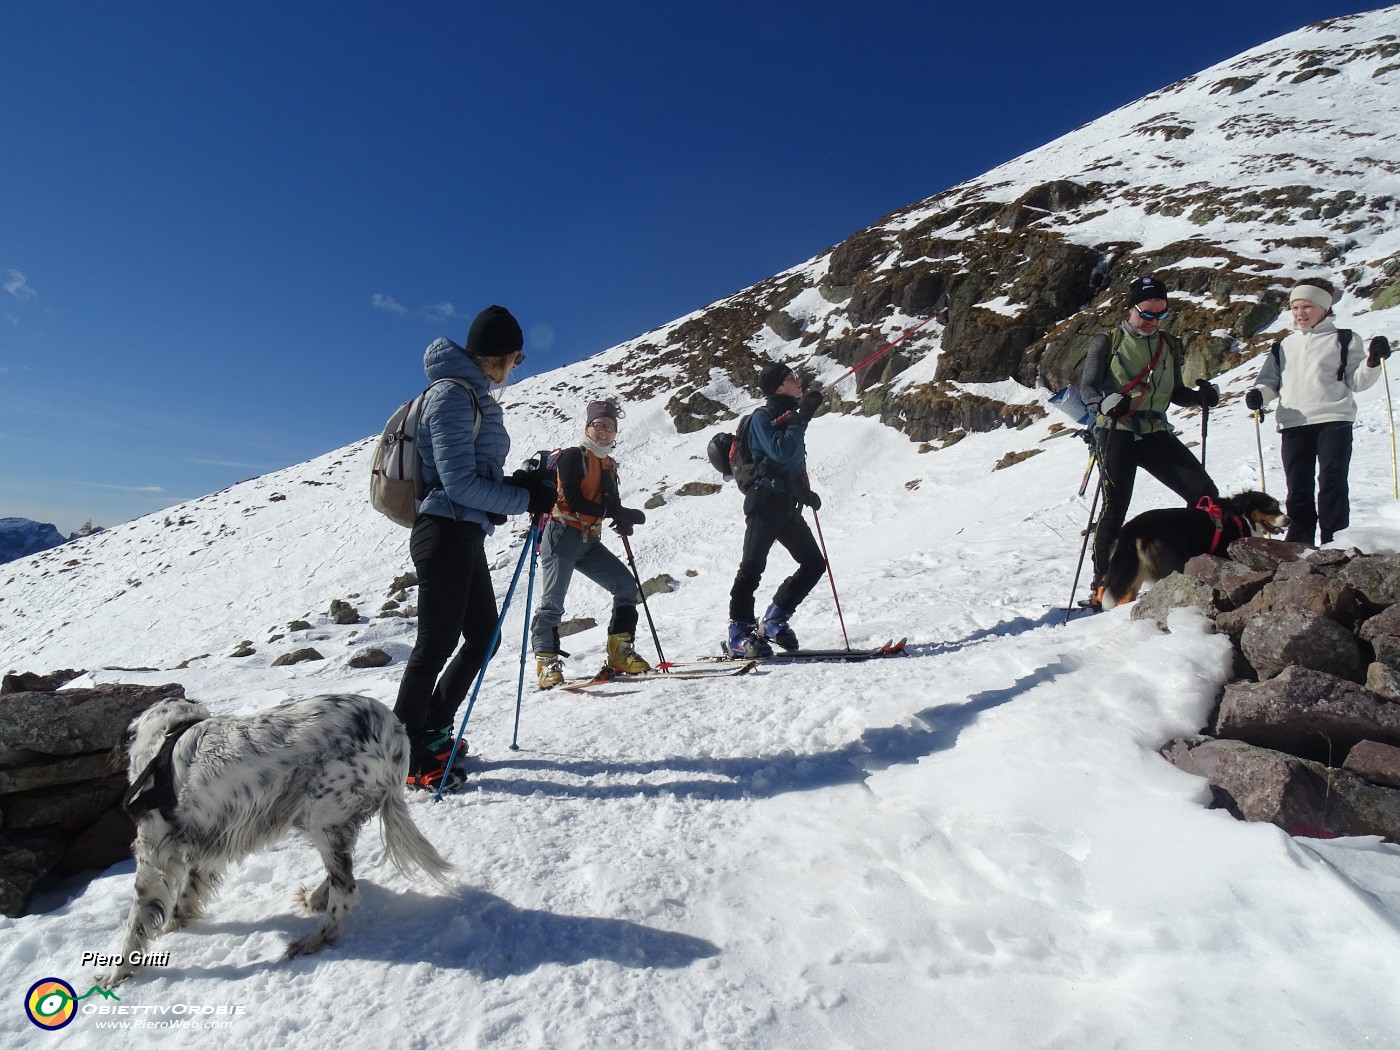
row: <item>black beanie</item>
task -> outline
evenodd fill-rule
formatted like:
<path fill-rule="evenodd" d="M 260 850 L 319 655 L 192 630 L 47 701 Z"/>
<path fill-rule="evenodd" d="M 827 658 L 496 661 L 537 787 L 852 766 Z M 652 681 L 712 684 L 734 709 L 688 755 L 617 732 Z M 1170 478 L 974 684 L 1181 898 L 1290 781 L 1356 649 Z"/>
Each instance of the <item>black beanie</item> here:
<path fill-rule="evenodd" d="M 468 354 L 487 357 L 503 357 L 520 351 L 523 346 L 523 332 L 516 319 L 503 307 L 492 305 L 479 313 L 471 324 L 464 348 Z"/>
<path fill-rule="evenodd" d="M 1135 306 L 1143 302 L 1155 300 L 1168 300 L 1168 291 L 1165 285 L 1155 277 L 1145 276 L 1135 280 L 1129 285 L 1130 290 L 1129 305 Z"/>
<path fill-rule="evenodd" d="M 765 366 L 760 375 L 758 383 L 761 392 L 766 396 L 772 396 L 793 371 L 786 363 L 774 361 Z"/>

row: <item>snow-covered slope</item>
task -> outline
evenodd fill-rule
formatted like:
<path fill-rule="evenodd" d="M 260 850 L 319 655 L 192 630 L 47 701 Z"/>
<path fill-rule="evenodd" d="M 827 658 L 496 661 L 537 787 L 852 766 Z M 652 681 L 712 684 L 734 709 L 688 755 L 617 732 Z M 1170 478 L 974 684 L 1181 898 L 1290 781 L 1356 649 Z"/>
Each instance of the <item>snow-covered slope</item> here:
<path fill-rule="evenodd" d="M 132 885 L 130 864 L 45 902 L 50 912 L 0 922 L 0 965 L 16 1000 L 0 1017 L 0 1040 L 62 1038 L 71 1046 L 111 1045 L 103 1021 L 189 1021 L 188 1007 L 238 1006 L 228 1018 L 239 1047 L 363 1045 L 537 1047 L 1346 1047 L 1389 1044 L 1400 1024 L 1400 848 L 1369 840 L 1305 841 L 1207 809 L 1209 791 L 1155 754 L 1165 740 L 1203 725 L 1228 669 L 1228 644 L 1185 613 L 1165 636 L 1121 611 L 1060 625 L 1089 504 L 1076 496 L 1086 449 L 1046 418 L 936 447 L 859 414 L 825 413 L 810 428 L 812 473 L 845 626 L 853 646 L 909 635 L 910 657 L 867 664 L 777 668 L 722 682 L 624 683 L 580 695 L 526 690 L 516 711 L 524 580 L 467 732 L 479 761 L 473 789 L 437 805 L 417 797 L 414 818 L 460 869 L 460 893 L 448 896 L 374 866 L 378 834 L 366 834 L 357 853 L 362 899 L 340 943 L 315 958 L 281 962 L 280 945 L 311 921 L 291 910 L 294 885 L 317 878 L 314 852 L 292 840 L 235 868 L 205 921 L 160 942 L 171 963 L 118 989 L 128 1014 L 81 1013 L 63 1036 L 32 1035 L 19 998 L 38 979 L 61 976 L 85 993 L 95 970 L 80 955 L 115 948 Z M 0 663 L 7 669 L 87 668 L 86 682 L 176 680 L 220 713 L 255 710 L 291 697 L 347 689 L 392 703 L 414 622 L 374 616 L 409 563 L 406 534 L 367 506 L 365 442 L 0 569 Z M 505 401 L 517 459 L 573 439 L 587 399 L 617 393 L 628 402 L 619 447 L 627 503 L 663 497 L 632 540 L 643 578 L 667 572 L 677 587 L 649 602 L 666 655 L 676 660 L 715 650 L 742 534 L 739 494 L 679 495 L 686 483 L 716 481 L 703 449 L 724 418 L 681 434 L 667 402 L 693 372 L 656 351 L 684 326 L 720 322 L 704 310 L 647 337 L 510 389 Z M 1368 550 L 1400 549 L 1386 401 L 1379 388 L 1362 395 L 1353 468 L 1353 527 L 1339 538 Z M 1236 402 L 1211 415 L 1208 467 L 1224 492 L 1259 485 L 1254 425 Z M 793 622 L 807 644 L 842 644 L 832 590 L 821 586 Z M 754 402 L 717 357 L 701 388 L 731 415 Z M 487 545 L 502 596 L 519 562 L 520 534 L 513 524 Z M 1205 137 L 1221 138 L 1185 101 L 1229 100 L 1186 82 L 1170 104 Z M 597 665 L 605 642 L 600 628 L 571 638 L 575 673 Z M 581 580 L 570 594 L 569 614 L 605 618 L 603 593 Z M 791 310 L 836 325 L 841 310 L 808 288 Z M 1044 395 L 1008 381 L 976 387 L 985 397 L 1037 405 Z M 811 350 L 771 329 L 750 349 L 795 359 Z M 351 670 L 348 655 L 373 642 L 396 657 L 386 669 Z M 366 621 L 338 627 L 325 614 L 336 597 L 359 606 Z M 1325 31 L 1384 34 L 1394 10 Z M 1262 435 L 1269 489 L 1282 490 L 1275 434 Z M 275 656 L 310 643 L 326 660 L 273 668 Z M 213 1042 L 222 1032 L 145 1030 L 139 1037 Z M 1170 504 L 1170 494 L 1144 478 L 1134 509 Z M 1220 380 L 1227 394 L 1242 391 L 1253 369 L 1242 363 Z M 1346 315 L 1368 337 L 1394 314 Z M 761 598 L 790 567 L 775 551 Z M 1176 238 L 1143 212 L 1143 237 Z M 1176 417 L 1188 438 L 1200 434 L 1199 414 Z M 842 365 L 823 356 L 812 367 L 831 378 Z M 1093 156 L 1088 144 L 1065 152 L 1065 164 Z M 1008 184 L 1014 163 L 986 178 Z M 824 273 L 820 259 L 792 274 Z M 244 639 L 258 652 L 230 657 Z"/>

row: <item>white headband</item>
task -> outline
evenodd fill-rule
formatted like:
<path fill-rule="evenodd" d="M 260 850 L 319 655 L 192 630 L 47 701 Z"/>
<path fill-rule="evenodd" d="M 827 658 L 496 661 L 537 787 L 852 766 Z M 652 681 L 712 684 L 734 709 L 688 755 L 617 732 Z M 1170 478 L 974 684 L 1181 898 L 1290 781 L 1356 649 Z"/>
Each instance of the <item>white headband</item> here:
<path fill-rule="evenodd" d="M 1302 300 L 1310 302 L 1319 306 L 1325 311 L 1331 308 L 1333 301 L 1332 297 L 1322 289 L 1312 285 L 1295 285 L 1290 294 L 1290 304 Z"/>

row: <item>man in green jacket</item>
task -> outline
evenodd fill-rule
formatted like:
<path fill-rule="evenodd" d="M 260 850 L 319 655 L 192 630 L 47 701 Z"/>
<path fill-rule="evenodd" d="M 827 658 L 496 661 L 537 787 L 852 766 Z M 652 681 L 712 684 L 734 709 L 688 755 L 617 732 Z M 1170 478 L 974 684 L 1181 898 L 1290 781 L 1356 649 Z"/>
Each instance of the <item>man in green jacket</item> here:
<path fill-rule="evenodd" d="M 1166 418 L 1168 404 L 1209 408 L 1219 403 L 1219 388 L 1201 379 L 1193 389 L 1185 386 L 1182 376 L 1183 351 L 1177 341 L 1159 330 L 1169 311 L 1167 287 L 1151 276 L 1135 279 L 1129 287 L 1127 315 L 1112 333 L 1099 334 L 1091 343 L 1081 372 L 1080 391 L 1085 404 L 1099 412 L 1094 434 L 1099 457 L 1103 505 L 1094 541 L 1094 577 L 1090 599 L 1080 604 L 1099 609 L 1103 582 L 1115 541 L 1127 515 L 1139 466 L 1192 506 L 1203 496 L 1218 497 L 1218 489 L 1203 467 L 1176 436 Z"/>

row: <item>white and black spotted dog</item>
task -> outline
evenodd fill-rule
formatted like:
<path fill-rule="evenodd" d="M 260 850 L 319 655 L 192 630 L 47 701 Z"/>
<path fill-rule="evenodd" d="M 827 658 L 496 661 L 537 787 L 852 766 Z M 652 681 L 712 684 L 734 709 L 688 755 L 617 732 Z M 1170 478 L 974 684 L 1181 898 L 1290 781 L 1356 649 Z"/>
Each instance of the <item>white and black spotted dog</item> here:
<path fill-rule="evenodd" d="M 301 888 L 299 902 L 324 917 L 313 931 L 288 945 L 287 958 L 317 952 L 335 937 L 358 894 L 352 871 L 352 853 L 362 826 L 377 812 L 381 817 L 386 857 L 406 875 L 417 867 L 445 886 L 452 867 L 414 825 L 403 796 L 409 761 L 409 744 L 403 727 L 385 706 L 366 696 L 322 695 L 247 716 L 212 717 L 199 703 L 172 699 L 154 705 L 131 723 L 126 741 L 130 789 L 125 802 L 137 826 L 135 890 L 118 964 L 97 980 L 110 989 L 131 975 L 153 939 L 197 919 L 227 866 L 279 840 L 291 829 L 301 830 L 319 852 L 328 874 L 317 888 Z"/>

